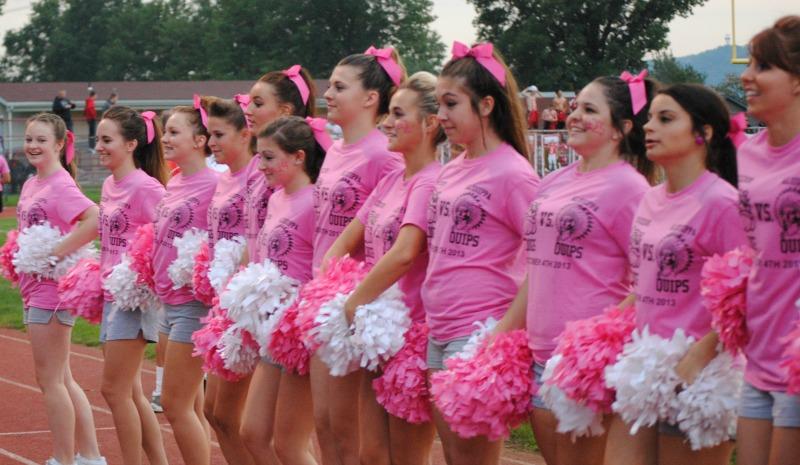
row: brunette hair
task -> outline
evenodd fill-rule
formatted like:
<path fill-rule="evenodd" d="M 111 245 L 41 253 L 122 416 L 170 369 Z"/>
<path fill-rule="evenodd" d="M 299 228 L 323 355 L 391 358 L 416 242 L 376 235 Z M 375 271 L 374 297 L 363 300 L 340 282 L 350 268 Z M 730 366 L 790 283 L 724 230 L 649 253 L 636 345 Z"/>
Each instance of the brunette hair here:
<path fill-rule="evenodd" d="M 713 134 L 709 140 L 705 140 L 707 154 L 705 162 L 707 169 L 716 173 L 736 188 L 738 180 L 736 154 L 736 148 L 728 134 L 730 127 L 730 115 L 727 107 L 722 99 L 715 91 L 702 85 L 696 84 L 681 83 L 672 85 L 658 91 L 659 95 L 667 95 L 677 102 L 689 115 L 692 121 L 693 132 L 705 139 L 704 126 L 711 126 Z"/>
<path fill-rule="evenodd" d="M 300 71 L 301 76 L 306 85 L 309 90 L 308 99 L 304 104 L 299 90 L 294 82 L 281 71 L 272 71 L 265 74 L 256 81 L 272 85 L 275 90 L 277 98 L 280 103 L 289 104 L 292 106 L 292 114 L 296 116 L 305 117 L 311 117 L 315 116 L 316 108 L 315 84 L 311 75 L 306 68 L 302 67 Z"/>
<path fill-rule="evenodd" d="M 274 141 L 285 153 L 294 153 L 302 149 L 305 154 L 304 170 L 310 178 L 312 183 L 316 182 L 325 157 L 326 151 L 318 143 L 311 128 L 304 118 L 293 116 L 284 116 L 271 123 L 259 134 L 257 138 L 268 138 Z"/>
<path fill-rule="evenodd" d="M 749 46 L 752 59 L 778 67 L 797 77 L 800 77 L 800 16 L 790 15 L 778 19 L 773 26 L 763 30 L 753 37 Z"/>
<path fill-rule="evenodd" d="M 241 107 L 235 101 L 211 96 L 203 96 L 201 99 L 201 104 L 206 111 L 209 117 L 219 118 L 240 131 L 247 127 L 247 121 L 244 113 Z"/>
<path fill-rule="evenodd" d="M 162 114 L 162 121 L 165 127 L 166 126 L 166 122 L 172 115 L 181 114 L 185 116 L 188 123 L 192 129 L 195 136 L 201 135 L 206 138 L 206 143 L 204 146 L 204 151 L 206 155 L 211 153 L 208 142 L 210 135 L 206 127 L 202 123 L 201 117 L 198 111 L 194 107 L 188 106 L 176 106 Z"/>
<path fill-rule="evenodd" d="M 627 83 L 615 75 L 596 78 L 593 82 L 602 86 L 610 110 L 612 126 L 623 135 L 619 145 L 620 156 L 634 167 L 652 184 L 657 184 L 656 166 L 646 155 L 644 126 L 647 122 L 650 104 L 659 87 L 657 83 L 650 79 L 644 79 L 647 103 L 637 114 L 633 113 L 631 93 Z M 623 126 L 626 120 L 631 121 L 632 125 L 631 129 L 626 133 Z"/>
<path fill-rule="evenodd" d="M 494 99 L 494 107 L 489 118 L 491 126 L 501 139 L 513 147 L 518 153 L 527 158 L 529 154 L 529 150 L 526 138 L 526 132 L 527 122 L 518 96 L 519 92 L 516 80 L 499 52 L 494 48 L 492 57 L 503 67 L 505 74 L 505 85 L 501 84 L 493 75 L 472 57 L 454 58 L 447 62 L 440 75 L 441 77 L 462 78 L 464 85 L 470 96 L 471 105 L 475 113 L 479 115 L 479 103 L 482 98 L 490 96 Z"/>
<path fill-rule="evenodd" d="M 432 74 L 424 71 L 420 71 L 409 77 L 398 89 L 407 89 L 416 93 L 417 97 L 417 105 L 423 116 L 435 115 L 438 113 L 439 107 L 435 92 L 437 78 Z M 434 147 L 446 141 L 446 135 L 440 125 L 438 132 L 434 138 Z"/>
<path fill-rule="evenodd" d="M 63 144 L 59 157 L 60 164 L 70 175 L 74 180 L 77 175 L 77 166 L 74 158 L 71 163 L 67 163 L 66 158 L 66 153 L 67 143 L 66 138 L 67 128 L 62 118 L 52 113 L 39 113 L 30 117 L 26 122 L 26 127 L 32 123 L 37 122 L 51 126 L 56 141 Z"/>
<path fill-rule="evenodd" d="M 129 107 L 123 106 L 114 106 L 104 113 L 102 118 L 116 122 L 119 127 L 120 133 L 125 140 L 136 140 L 137 144 L 133 154 L 134 165 L 165 186 L 169 176 L 166 168 L 161 141 L 162 133 L 160 119 L 156 118 L 152 121 L 155 135 L 152 141 L 148 143 L 147 138 L 147 129 L 145 121 L 139 112 Z"/>
<path fill-rule="evenodd" d="M 389 105 L 391 98 L 399 86 L 394 83 L 388 74 L 379 63 L 375 56 L 360 53 L 347 56 L 340 61 L 336 66 L 351 66 L 359 69 L 359 78 L 364 89 L 371 90 L 377 90 L 379 94 L 379 102 L 376 116 L 381 116 L 389 113 Z M 401 84 L 407 77 L 407 71 L 396 49 L 392 49 L 392 58 L 400 67 L 402 71 Z"/>

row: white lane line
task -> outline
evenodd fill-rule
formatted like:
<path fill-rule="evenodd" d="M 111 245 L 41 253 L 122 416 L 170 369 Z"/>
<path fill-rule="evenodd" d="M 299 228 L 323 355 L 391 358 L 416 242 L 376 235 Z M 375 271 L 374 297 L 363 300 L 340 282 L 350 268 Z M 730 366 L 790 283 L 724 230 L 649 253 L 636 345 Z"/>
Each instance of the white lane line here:
<path fill-rule="evenodd" d="M 0 455 L 2 455 L 12 459 L 20 463 L 27 465 L 40 465 L 35 462 L 2 448 L 0 448 Z"/>
<path fill-rule="evenodd" d="M 98 357 L 78 352 L 72 351 L 70 355 L 83 358 L 90 360 L 96 361 L 101 363 L 105 361 L 102 357 Z M 0 334 L 0 338 L 30 345 L 30 341 L 26 339 Z M 143 368 L 142 371 L 151 374 L 155 374 L 154 370 L 146 368 Z"/>
<path fill-rule="evenodd" d="M 0 437 L 26 436 L 31 435 L 45 434 L 49 434 L 52 432 L 49 430 L 40 430 L 36 431 L 30 431 L 8 432 L 4 432 L 0 433 Z M 95 431 L 115 430 L 115 427 L 97 427 Z"/>

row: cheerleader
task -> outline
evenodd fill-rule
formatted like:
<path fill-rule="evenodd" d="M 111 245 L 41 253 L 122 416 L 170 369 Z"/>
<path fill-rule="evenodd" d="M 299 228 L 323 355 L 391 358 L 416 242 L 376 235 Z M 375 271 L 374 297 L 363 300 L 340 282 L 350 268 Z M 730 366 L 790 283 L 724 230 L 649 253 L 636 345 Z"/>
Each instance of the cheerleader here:
<path fill-rule="evenodd" d="M 629 294 L 628 244 L 633 216 L 640 200 L 654 176 L 654 165 L 645 156 L 643 127 L 655 85 L 650 80 L 629 83 L 618 77 L 602 77 L 596 79 L 581 90 L 577 98 L 577 107 L 567 119 L 568 143 L 581 157 L 580 161 L 546 177 L 542 182 L 535 200 L 530 206 L 525 221 L 525 236 L 528 278 L 511 308 L 498 326 L 497 332 L 526 326 L 534 356 L 536 383 L 540 385 L 545 363 L 552 355 L 557 339 L 568 322 L 599 315 L 605 307 L 620 302 Z M 531 420 L 536 440 L 548 464 L 602 463 L 605 435 L 574 440 L 571 435 L 557 433 L 557 419 L 539 396 L 534 396 Z M 643 100 L 633 99 L 631 95 L 641 95 Z"/>
<path fill-rule="evenodd" d="M 308 435 L 304 436 L 306 444 L 295 446 L 291 428 L 276 428 L 276 409 L 279 386 L 282 381 L 281 367 L 275 364 L 268 358 L 263 358 L 256 368 L 248 390 L 240 434 L 257 465 L 277 463 L 274 436 L 277 432 L 284 438 L 281 445 L 291 444 L 291 448 L 284 447 L 281 454 L 287 457 L 286 463 L 309 463 L 296 458 L 297 454 L 304 455 L 308 449 Z M 270 72 L 261 77 L 251 88 L 249 94 L 249 103 L 244 114 L 252 125 L 254 135 L 261 135 L 267 127 L 279 118 L 292 115 L 304 118 L 313 116 L 315 99 L 313 80 L 308 72 L 299 65 L 295 65 L 286 70 Z M 262 226 L 268 214 L 270 197 L 275 190 L 281 188 L 282 184 L 269 182 L 268 176 L 260 175 L 248 183 L 247 210 L 248 225 L 247 230 L 248 251 L 252 262 L 260 262 L 267 258 L 266 249 L 257 251 L 266 245 L 258 245 L 258 238 L 263 236 Z M 287 403 L 301 402 L 311 396 L 305 376 L 305 392 L 301 380 L 297 379 L 297 399 L 287 396 Z M 319 169 L 304 174 L 313 177 L 307 191 L 313 192 L 313 184 Z M 256 154 L 259 159 L 259 170 L 264 171 L 263 153 L 259 150 Z M 307 214 L 313 223 L 313 205 L 309 204 Z M 309 155 L 310 161 L 322 163 L 322 158 Z M 299 200 L 293 207 L 304 207 L 303 201 Z M 303 427 L 298 427 L 299 438 L 303 437 Z M 311 414 L 313 409 L 309 408 L 299 412 Z M 301 236 L 297 240 L 311 240 Z M 303 176 L 302 168 L 296 175 Z M 298 417 L 298 425 L 304 423 Z M 310 260 L 308 266 L 310 274 Z"/>
<path fill-rule="evenodd" d="M 450 142 L 467 147 L 465 152 L 444 166 L 437 178 L 428 212 L 429 263 L 421 294 L 430 330 L 427 361 L 430 372 L 442 370 L 446 359 L 461 351 L 474 328 L 474 323 L 501 317 L 509 307 L 524 276 L 523 263 L 519 260 L 524 232 L 524 215 L 534 198 L 539 181 L 527 159 L 528 149 L 525 134 L 525 120 L 519 99 L 516 81 L 497 51 L 489 44 L 479 44 L 471 48 L 457 42 L 453 45 L 453 56 L 441 72 L 436 90 L 439 107 L 438 116 Z M 498 463 L 503 441 L 491 441 L 484 436 L 464 440 L 452 430 L 438 411 L 434 409 L 434 418 L 448 464 Z"/>
<path fill-rule="evenodd" d="M 403 154 L 405 167 L 390 173 L 380 181 L 367 200 L 327 253 L 324 262 L 334 257 L 340 257 L 364 247 L 367 264 L 374 267 L 346 302 L 344 308 L 348 322 L 352 321 L 357 307 L 369 303 L 397 282 L 403 292 L 414 323 L 425 324 L 425 312 L 419 295 L 427 264 L 427 210 L 435 179 L 441 167 L 436 160 L 436 146 L 444 141 L 444 134 L 436 118 L 438 110 L 435 93 L 436 78 L 428 73 L 420 72 L 410 77 L 392 97 L 389 116 L 383 121 L 383 128 L 388 137 L 388 149 Z M 414 424 L 387 413 L 377 401 L 372 382 L 380 373 L 363 372 L 360 400 L 361 463 L 380 464 L 427 464 L 435 429 L 430 421 Z"/>
<path fill-rule="evenodd" d="M 128 107 L 116 106 L 106 112 L 98 125 L 96 150 L 101 164 L 112 172 L 103 184 L 100 205 L 101 275 L 106 277 L 121 258 L 139 227 L 156 219 L 156 207 L 163 196 L 166 173 L 162 151 L 160 126 L 151 112 L 141 114 Z M 142 389 L 140 376 L 146 344 L 157 340 L 157 309 L 115 310 L 111 293 L 106 292 L 100 334 L 105 359 L 101 391 L 111 410 L 125 465 L 142 464 L 141 451 L 143 447 L 150 463 L 164 465 L 167 461 L 158 422 Z"/>
<path fill-rule="evenodd" d="M 205 419 L 194 408 L 203 399 L 201 359 L 192 356 L 194 346 L 191 339 L 192 334 L 202 326 L 200 319 L 208 313 L 208 307 L 196 300 L 189 285 L 176 286 L 168 270 L 178 255 L 174 240 L 193 228 L 205 231 L 207 227 L 207 211 L 216 187 L 217 175 L 205 162 L 209 135 L 197 110 L 189 106 L 180 106 L 171 109 L 171 116 L 167 119 L 162 140 L 165 159 L 175 163 L 178 169 L 167 185 L 166 193 L 156 211 L 153 262 L 155 291 L 163 306 L 159 323 L 159 339 L 165 350 L 164 377 L 162 403 L 166 416 L 174 431 L 175 438 L 185 462 L 201 465 L 210 463 L 210 451 Z"/>
<path fill-rule="evenodd" d="M 338 236 L 353 219 L 370 193 L 384 176 L 403 166 L 399 156 L 387 150 L 387 137 L 376 127 L 378 120 L 388 113 L 390 97 L 405 78 L 405 70 L 393 48 L 377 49 L 370 47 L 365 53 L 351 55 L 341 60 L 334 69 L 329 80 L 330 86 L 324 95 L 327 104 L 329 121 L 342 127 L 343 139 L 336 141 L 328 152 L 315 187 L 315 205 L 316 219 L 314 243 L 314 267 L 316 273 L 322 264 L 323 257 Z M 343 377 L 332 377 L 324 363 L 316 355 L 311 362 L 311 380 L 316 428 L 324 464 L 342 463 L 346 465 L 358 464 L 359 442 L 358 415 L 358 397 L 361 378 L 359 371 Z M 351 256 L 358 260 L 364 260 L 363 250 L 358 249 Z"/>
<path fill-rule="evenodd" d="M 748 283 L 746 321 L 750 341 L 744 350 L 747 362 L 738 423 L 738 463 L 746 465 L 783 465 L 797 462 L 797 445 L 800 441 L 800 397 L 787 394 L 788 377 L 780 364 L 783 352 L 789 342 L 785 338 L 798 319 L 795 303 L 800 297 L 800 282 L 797 278 L 800 271 L 800 156 L 800 16 L 786 16 L 755 36 L 750 43 L 750 63 L 740 77 L 747 97 L 748 111 L 752 116 L 766 124 L 766 129 L 746 142 L 739 150 L 739 206 L 746 232 L 758 256 Z"/>
<path fill-rule="evenodd" d="M 56 281 L 20 272 L 19 285 L 23 303 L 24 319 L 31 342 L 37 382 L 45 398 L 46 412 L 53 439 L 53 455 L 45 465 L 105 465 L 105 459 L 100 456 L 90 404 L 84 392 L 72 377 L 69 364 L 70 338 L 75 319 L 68 310 L 60 307 Z M 96 238 L 98 209 L 80 190 L 74 180 L 75 174 L 73 136 L 58 116 L 43 113 L 31 117 L 26 123 L 24 151 L 27 160 L 36 170 L 36 175 L 23 184 L 17 209 L 18 230 L 23 231 L 30 226 L 46 222 L 67 235 L 50 253 L 60 260 Z"/>
<path fill-rule="evenodd" d="M 221 239 L 232 240 L 244 237 L 247 224 L 245 216 L 247 185 L 258 177 L 257 162 L 251 151 L 251 135 L 243 109 L 238 102 L 205 96 L 198 105 L 201 117 L 206 119 L 209 136 L 208 145 L 218 163 L 227 165 L 228 171 L 219 174 L 217 185 L 208 209 L 209 244 L 212 250 Z M 250 379 L 249 375 L 235 382 L 227 381 L 217 375 L 209 374 L 207 383 L 204 410 L 207 419 L 216 433 L 222 452 L 229 464 L 255 464 L 252 456 L 245 447 L 240 432 L 241 420 Z"/>
<path fill-rule="evenodd" d="M 746 243 L 737 209 L 735 147 L 729 134 L 730 120 L 726 106 L 716 93 L 700 85 L 678 84 L 659 91 L 651 105 L 645 131 L 647 157 L 664 170 L 665 182 L 647 191 L 638 207 L 631 230 L 630 255 L 636 299 L 636 335 L 616 364 L 606 370 L 606 381 L 617 390 L 617 400 L 614 404 L 615 415 L 611 423 L 605 458 L 606 464 L 673 463 L 727 464 L 733 445 L 725 433 L 715 446 L 699 447 L 690 441 L 684 426 L 663 417 L 672 406 L 654 397 L 660 417 L 657 425 L 638 428 L 638 421 L 628 425 L 622 420 L 623 402 L 634 397 L 619 387 L 625 385 L 623 367 L 632 347 L 640 346 L 643 351 L 652 349 L 644 345 L 653 339 L 656 344 L 686 345 L 686 349 L 676 349 L 677 358 L 656 361 L 661 367 L 674 368 L 677 377 L 675 389 L 689 389 L 714 358 L 727 356 L 731 385 L 735 385 L 736 371 L 728 354 L 718 354 L 718 336 L 711 328 L 711 313 L 703 304 L 700 292 L 700 272 L 705 260 L 715 254 L 722 254 Z M 712 425 L 707 427 L 726 430 L 728 425 Z M 632 376 L 648 376 L 648 372 L 639 371 Z"/>

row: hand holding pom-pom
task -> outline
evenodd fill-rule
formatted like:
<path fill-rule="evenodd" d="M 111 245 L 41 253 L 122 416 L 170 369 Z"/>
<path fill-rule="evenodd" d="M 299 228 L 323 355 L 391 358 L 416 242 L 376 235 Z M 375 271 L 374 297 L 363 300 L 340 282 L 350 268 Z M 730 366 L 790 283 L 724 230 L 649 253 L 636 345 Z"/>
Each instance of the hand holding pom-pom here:
<path fill-rule="evenodd" d="M 232 239 L 220 239 L 214 246 L 213 258 L 209 266 L 208 273 L 208 279 L 217 295 L 221 295 L 225 287 L 230 279 L 239 268 L 241 263 L 245 247 L 244 239 L 241 236 L 237 236 Z"/>
<path fill-rule="evenodd" d="M 349 295 L 338 294 L 333 299 L 320 307 L 316 320 L 317 326 L 313 329 L 314 338 L 321 344 L 317 350 L 317 355 L 328 367 L 332 376 L 345 376 L 358 368 L 359 354 L 357 346 L 351 335 L 351 327 L 348 323 L 344 311 L 344 304 Z"/>
<path fill-rule="evenodd" d="M 59 229 L 53 227 L 47 222 L 43 223 L 30 226 L 22 231 L 17 238 L 18 249 L 14 254 L 12 261 L 17 272 L 35 275 L 40 278 L 51 279 L 57 279 L 66 274 L 68 270 L 83 258 L 96 258 L 96 251 L 92 245 L 86 245 L 60 260 L 53 255 L 53 251 L 64 236 Z"/>
<path fill-rule="evenodd" d="M 533 355 L 528 345 L 527 334 L 523 329 L 500 334 L 492 340 L 485 337 L 472 358 L 453 357 L 445 361 L 446 369 L 431 376 L 431 391 L 435 403 L 452 430 L 464 438 L 487 436 L 490 440 L 495 441 L 508 436 L 511 428 L 526 420 L 530 407 L 531 398 L 535 388 L 531 370 Z"/>
<path fill-rule="evenodd" d="M 152 261 L 152 257 L 154 242 L 154 223 L 147 223 L 140 226 L 136 231 L 127 252 L 131 260 L 131 269 L 136 273 L 137 277 L 136 282 L 140 285 L 146 286 L 151 289 L 155 289 L 154 278 L 154 271 Z"/>
<path fill-rule="evenodd" d="M 0 249 L 0 275 L 14 286 L 18 284 L 19 280 L 19 276 L 13 264 L 13 257 L 18 249 L 17 239 L 19 234 L 17 229 L 8 230 L 6 237 L 6 241 Z"/>
<path fill-rule="evenodd" d="M 746 345 L 748 340 L 745 315 L 746 309 L 746 296 L 747 280 L 755 259 L 755 252 L 746 245 L 728 252 L 721 256 L 715 255 L 708 259 L 702 269 L 701 292 L 704 304 L 712 312 L 712 326 L 717 332 L 724 347 L 734 354 Z"/>
<path fill-rule="evenodd" d="M 169 276 L 173 283 L 173 289 L 179 289 L 183 287 L 192 285 L 195 262 L 195 258 L 200 250 L 204 242 L 207 242 L 208 236 L 206 232 L 195 228 L 184 232 L 182 236 L 174 238 L 173 243 L 176 249 L 176 258 L 168 267 L 167 271 Z"/>
<path fill-rule="evenodd" d="M 114 300 L 111 306 L 116 310 L 130 311 L 138 309 L 142 311 L 149 311 L 158 309 L 160 306 L 160 301 L 151 288 L 145 284 L 140 283 L 139 274 L 132 269 L 132 264 L 131 259 L 126 252 L 122 257 L 120 262 L 112 268 L 111 272 L 105 279 L 103 283 L 103 288 L 111 294 Z"/>
<path fill-rule="evenodd" d="M 273 360 L 289 372 L 305 377 L 309 372 L 310 352 L 303 342 L 303 334 L 298 323 L 299 311 L 299 303 L 303 297 L 298 297 L 290 307 L 286 309 L 276 325 L 268 344 L 268 351 Z M 300 296 L 304 293 L 301 287 Z"/>
<path fill-rule="evenodd" d="M 217 344 L 225 369 L 239 376 L 245 376 L 253 372 L 259 360 L 259 346 L 250 332 L 234 323 L 221 336 Z"/>
<path fill-rule="evenodd" d="M 210 251 L 208 242 L 202 242 L 194 259 L 194 263 L 192 281 L 192 288 L 195 298 L 206 306 L 211 306 L 216 294 L 209 280 L 208 275 L 210 263 Z"/>
<path fill-rule="evenodd" d="M 361 367 L 373 371 L 394 356 L 405 344 L 404 336 L 411 324 L 410 311 L 404 302 L 402 292 L 395 284 L 371 303 L 357 307 L 355 317 L 353 321 L 354 333 L 352 337 L 354 343 L 360 356 Z"/>
<path fill-rule="evenodd" d="M 68 309 L 71 314 L 83 318 L 93 324 L 101 323 L 104 299 L 99 261 L 87 257 L 80 261 L 65 275 L 58 281 L 58 293 L 61 306 Z"/>
<path fill-rule="evenodd" d="M 192 340 L 194 347 L 192 355 L 202 359 L 202 368 L 204 372 L 217 376 L 229 382 L 235 382 L 243 378 L 243 374 L 232 371 L 225 366 L 225 362 L 220 353 L 219 343 L 223 335 L 234 323 L 227 317 L 226 312 L 219 307 L 218 299 L 216 297 L 207 316 L 201 319 L 203 327 L 193 333 Z"/>

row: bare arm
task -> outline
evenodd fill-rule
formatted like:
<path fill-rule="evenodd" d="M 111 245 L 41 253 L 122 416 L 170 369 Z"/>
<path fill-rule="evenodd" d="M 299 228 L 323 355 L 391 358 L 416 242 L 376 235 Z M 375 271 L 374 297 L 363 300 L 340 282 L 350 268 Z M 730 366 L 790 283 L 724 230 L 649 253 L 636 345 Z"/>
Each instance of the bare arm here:
<path fill-rule="evenodd" d="M 98 214 L 99 210 L 96 205 L 92 205 L 83 212 L 78 218 L 77 225 L 62 241 L 58 243 L 53 251 L 53 255 L 59 259 L 59 260 L 71 254 L 94 239 L 98 236 Z"/>
<path fill-rule="evenodd" d="M 334 258 L 342 257 L 350 253 L 356 249 L 362 244 L 365 230 L 365 227 L 357 217 L 353 219 L 334 242 L 324 256 L 320 268 L 322 274 L 326 270 L 330 260 Z"/>
<path fill-rule="evenodd" d="M 7 184 L 11 182 L 11 180 L 10 173 L 8 172 L 2 174 L 2 182 L 3 184 Z"/>
<path fill-rule="evenodd" d="M 416 226 L 412 225 L 405 225 L 400 229 L 397 239 L 391 248 L 376 264 L 347 300 L 344 309 L 348 321 L 352 321 L 357 307 L 371 302 L 406 274 L 412 266 L 417 257 L 427 249 L 427 238 L 425 232 Z"/>
<path fill-rule="evenodd" d="M 679 378 L 688 384 L 692 384 L 701 371 L 716 357 L 718 353 L 717 349 L 719 342 L 718 334 L 712 330 L 699 340 L 693 344 L 675 368 Z"/>

